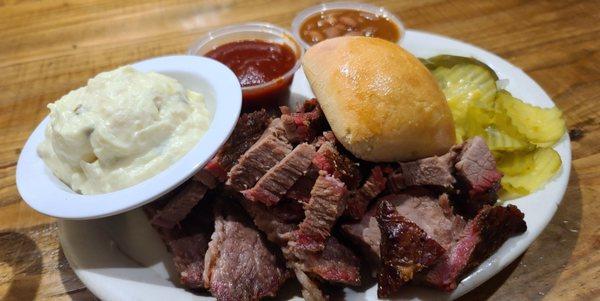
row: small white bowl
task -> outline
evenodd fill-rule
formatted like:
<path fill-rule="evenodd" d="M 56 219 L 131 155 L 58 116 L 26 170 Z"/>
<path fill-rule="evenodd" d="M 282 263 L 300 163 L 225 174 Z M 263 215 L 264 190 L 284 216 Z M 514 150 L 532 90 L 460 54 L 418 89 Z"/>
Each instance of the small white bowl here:
<path fill-rule="evenodd" d="M 235 74 L 224 65 L 209 58 L 187 55 L 175 55 L 155 58 L 138 62 L 131 65 L 136 69 L 146 72 L 154 71 L 175 78 L 186 88 L 203 94 L 211 117 L 210 125 L 206 133 L 190 151 L 168 168 L 154 176 L 136 185 L 110 193 L 91 195 L 84 195 L 76 193 L 54 176 L 37 153 L 37 147 L 45 139 L 44 132 L 49 120 L 48 116 L 41 122 L 28 139 L 21 153 L 17 164 L 16 177 L 18 191 L 27 204 L 37 211 L 50 216 L 67 219 L 87 219 L 104 217 L 124 212 L 143 205 L 163 195 L 176 187 L 196 173 L 216 152 L 230 135 L 237 121 L 241 109 L 242 99 L 241 87 Z"/>

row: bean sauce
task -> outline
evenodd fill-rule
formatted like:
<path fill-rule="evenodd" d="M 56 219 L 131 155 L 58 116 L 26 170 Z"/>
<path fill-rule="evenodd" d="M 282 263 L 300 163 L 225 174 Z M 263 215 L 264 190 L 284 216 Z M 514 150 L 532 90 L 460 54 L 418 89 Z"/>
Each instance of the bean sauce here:
<path fill-rule="evenodd" d="M 385 17 L 362 11 L 346 9 L 335 9 L 321 12 L 310 17 L 304 22 L 300 28 L 300 34 L 302 39 L 311 46 L 326 39 L 342 36 L 362 36 L 382 38 L 389 41 L 396 42 L 399 40 L 401 34 L 398 26 Z"/>

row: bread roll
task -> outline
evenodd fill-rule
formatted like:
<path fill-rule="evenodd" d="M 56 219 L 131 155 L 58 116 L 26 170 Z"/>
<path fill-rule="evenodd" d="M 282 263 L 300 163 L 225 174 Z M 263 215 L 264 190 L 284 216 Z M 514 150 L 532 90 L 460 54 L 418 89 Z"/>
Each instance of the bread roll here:
<path fill-rule="evenodd" d="M 396 44 L 378 38 L 358 37 L 340 37 L 323 41 L 308 49 L 302 61 L 303 68 L 313 90 L 337 139 L 355 156 L 364 160 L 376 162 L 406 161 L 446 153 L 455 142 L 455 131 L 451 112 L 444 95 L 433 76 L 419 60 Z"/>

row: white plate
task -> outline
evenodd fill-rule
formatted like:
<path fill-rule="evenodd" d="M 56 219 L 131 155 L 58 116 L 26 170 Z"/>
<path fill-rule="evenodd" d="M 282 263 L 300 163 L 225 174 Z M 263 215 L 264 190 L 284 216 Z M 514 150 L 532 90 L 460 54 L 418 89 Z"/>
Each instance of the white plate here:
<path fill-rule="evenodd" d="M 202 57 L 186 55 L 177 55 L 149 59 L 131 65 L 135 68 L 145 72 L 154 71 L 175 78 L 186 88 L 204 94 L 207 107 L 212 116 L 208 130 L 191 150 L 171 166 L 154 176 L 133 186 L 110 193 L 91 195 L 83 195 L 76 193 L 54 176 L 37 153 L 37 147 L 45 139 L 44 132 L 50 120 L 47 116 L 31 134 L 21 153 L 17 164 L 16 179 L 18 190 L 23 199 L 34 209 L 44 214 L 56 217 L 70 219 L 84 219 L 104 217 L 124 212 L 143 205 L 159 197 L 176 187 L 191 176 L 209 160 L 226 140 L 234 127 L 241 108 L 241 90 L 236 75 L 224 65 L 214 60 Z"/>
<path fill-rule="evenodd" d="M 60 221 L 60 237 L 65 254 L 75 272 L 94 294 L 103 299 L 110 300 L 161 300 L 169 298 L 175 300 L 203 300 L 208 297 L 195 295 L 175 286 L 176 280 L 172 281 L 168 273 L 172 266 L 170 256 L 139 209 L 126 214 L 104 219 L 84 222 L 78 221 Z M 541 190 L 522 198 L 509 202 L 516 205 L 524 212 L 528 228 L 526 233 L 510 239 L 492 256 L 461 282 L 457 289 L 449 295 L 432 289 L 418 288 L 407 289 L 403 297 L 407 299 L 426 300 L 456 299 L 478 286 L 500 271 L 521 254 L 527 248 L 546 226 L 554 214 L 567 186 L 571 162 L 570 139 L 565 135 L 555 147 L 563 162 L 561 171 Z M 439 54 L 454 54 L 474 57 L 486 63 L 496 71 L 500 78 L 510 79 L 507 89 L 516 96 L 534 104 L 547 107 L 553 106 L 553 102 L 539 86 L 521 70 L 495 55 L 476 47 L 451 39 L 427 33 L 409 30 L 402 45 L 418 56 L 427 57 Z M 292 87 L 292 101 L 299 101 L 314 96 L 301 69 L 296 75 Z M 345 298 L 349 300 L 377 300 L 375 286 L 364 292 L 356 292 L 349 288 L 345 289 Z"/>

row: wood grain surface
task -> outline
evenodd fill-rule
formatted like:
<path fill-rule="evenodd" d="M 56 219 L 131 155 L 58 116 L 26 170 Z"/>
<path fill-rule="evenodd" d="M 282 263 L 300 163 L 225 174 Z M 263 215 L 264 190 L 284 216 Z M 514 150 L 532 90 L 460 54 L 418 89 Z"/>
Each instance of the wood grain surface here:
<path fill-rule="evenodd" d="M 189 45 L 205 32 L 228 24 L 251 21 L 265 21 L 288 27 L 297 12 L 318 2 L 301 0 L 281 1 L 254 0 L 174 1 L 58 1 L 0 0 L 0 300 L 58 299 L 91 300 L 95 298 L 77 278 L 69 267 L 58 241 L 56 220 L 33 212 L 21 199 L 15 186 L 15 168 L 20 150 L 30 133 L 47 113 L 46 105 L 69 91 L 82 85 L 95 74 L 131 62 L 165 54 L 184 53 Z M 569 186 L 564 199 L 551 223 L 525 254 L 495 277 L 463 298 L 467 300 L 591 300 L 600 296 L 600 225 L 597 219 L 600 215 L 600 1 L 444 1 L 428 0 L 424 1 L 374 1 L 397 14 L 409 28 L 435 32 L 471 43 L 496 53 L 524 70 L 542 86 L 566 115 L 567 125 L 577 139 L 572 142 L 573 164 Z"/>

